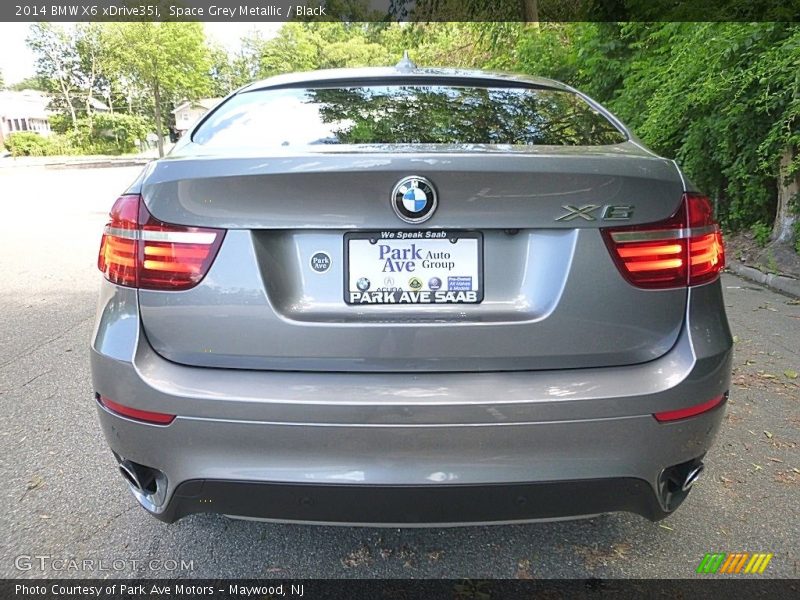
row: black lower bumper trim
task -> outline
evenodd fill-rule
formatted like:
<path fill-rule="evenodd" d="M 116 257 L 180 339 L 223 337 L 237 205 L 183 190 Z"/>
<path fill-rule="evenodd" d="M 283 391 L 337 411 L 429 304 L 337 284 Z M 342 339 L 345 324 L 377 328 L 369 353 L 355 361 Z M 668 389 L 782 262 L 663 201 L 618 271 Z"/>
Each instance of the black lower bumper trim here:
<path fill-rule="evenodd" d="M 652 487 L 643 480 L 632 478 L 482 485 L 431 485 L 419 486 L 303 484 L 210 480 L 191 480 L 179 485 L 164 512 L 154 516 L 169 523 L 189 514 L 207 512 L 276 520 L 336 523 L 393 524 L 430 524 L 483 523 L 558 518 L 622 511 L 635 513 L 656 522 L 670 514 L 662 508 Z"/>

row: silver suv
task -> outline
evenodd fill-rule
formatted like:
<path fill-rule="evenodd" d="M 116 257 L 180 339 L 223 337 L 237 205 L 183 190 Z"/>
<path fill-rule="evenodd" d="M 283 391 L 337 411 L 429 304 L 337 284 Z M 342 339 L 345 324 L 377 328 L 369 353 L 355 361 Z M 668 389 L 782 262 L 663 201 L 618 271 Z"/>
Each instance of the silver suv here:
<path fill-rule="evenodd" d="M 98 265 L 104 276 L 91 348 L 94 391 L 102 427 L 132 493 L 145 509 L 164 522 L 204 511 L 269 520 L 393 525 L 510 522 L 629 511 L 657 521 L 677 508 L 698 476 L 722 419 L 729 387 L 732 345 L 719 280 L 725 253 L 710 202 L 687 181 L 675 163 L 648 150 L 614 116 L 580 92 L 555 81 L 499 73 L 416 68 L 405 63 L 397 68 L 324 71 L 281 76 L 249 85 L 226 98 L 187 133 L 167 158 L 153 162 L 115 203 L 103 235 Z"/>

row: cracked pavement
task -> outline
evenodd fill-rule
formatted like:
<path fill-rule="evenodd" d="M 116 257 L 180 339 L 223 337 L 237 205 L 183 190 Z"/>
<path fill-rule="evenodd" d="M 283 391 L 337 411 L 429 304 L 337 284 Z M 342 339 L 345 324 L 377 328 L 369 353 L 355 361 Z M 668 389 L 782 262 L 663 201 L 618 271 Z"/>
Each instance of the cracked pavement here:
<path fill-rule="evenodd" d="M 722 432 L 707 459 L 706 474 L 678 513 L 656 525 L 634 515 L 618 514 L 571 522 L 445 529 L 340 528 L 233 521 L 221 516 L 195 515 L 168 526 L 153 519 L 138 508 L 118 473 L 97 423 L 88 366 L 88 351 L 99 275 L 95 266 L 100 233 L 112 201 L 139 172 L 137 167 L 96 169 L 9 168 L 0 170 L 0 274 L 0 403 L 3 413 L 0 435 L 0 475 L 5 509 L 0 516 L 0 576 L 7 577 L 467 577 L 474 578 L 581 577 L 692 577 L 705 552 L 771 552 L 775 555 L 764 577 L 797 577 L 800 572 L 800 534 L 797 515 L 800 486 L 800 303 L 730 275 L 723 276 L 725 299 L 736 344 L 734 383 Z M 21 555 L 117 561 L 121 569 L 61 571 L 45 558 L 45 569 L 17 570 L 14 559 Z M 192 568 L 171 570 L 164 560 L 186 561 Z"/>

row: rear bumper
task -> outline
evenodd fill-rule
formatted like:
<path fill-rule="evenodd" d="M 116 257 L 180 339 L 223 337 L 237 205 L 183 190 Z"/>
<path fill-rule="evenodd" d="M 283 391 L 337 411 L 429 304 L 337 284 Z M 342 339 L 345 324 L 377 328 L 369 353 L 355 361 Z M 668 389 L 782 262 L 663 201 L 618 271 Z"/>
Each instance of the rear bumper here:
<path fill-rule="evenodd" d="M 247 518 L 312 523 L 390 526 L 451 525 L 478 523 L 511 523 L 535 520 L 557 519 L 619 511 L 629 511 L 655 521 L 667 516 L 651 486 L 643 480 L 632 478 L 615 478 L 568 481 L 542 482 L 523 484 L 391 486 L 368 485 L 298 484 L 214 480 L 192 480 L 179 485 L 165 511 L 155 515 L 161 519 L 170 522 L 192 513 L 204 512 L 209 505 L 215 512 Z"/>
<path fill-rule="evenodd" d="M 133 494 L 150 513 L 167 522 L 195 512 L 211 512 L 267 519 L 335 523 L 410 524 L 450 524 L 548 519 L 626 510 L 657 521 L 678 506 L 668 504 L 658 493 L 664 469 L 705 456 L 719 427 L 725 409 L 721 406 L 700 416 L 669 424 L 658 424 L 652 416 L 501 425 L 411 427 L 327 426 L 178 418 L 169 427 L 141 424 L 112 413 L 99 406 L 100 422 L 115 454 L 163 472 L 167 483 L 160 502 L 140 493 Z"/>
<path fill-rule="evenodd" d="M 158 495 L 134 494 L 147 511 L 168 522 L 194 512 L 215 512 L 267 519 L 341 523 L 405 524 L 499 522 L 566 517 L 622 510 L 659 520 L 676 507 L 660 493 L 664 469 L 702 457 L 709 450 L 725 412 L 721 407 L 695 417 L 670 423 L 658 423 L 651 414 L 696 405 L 729 390 L 732 342 L 725 319 L 719 283 L 691 290 L 686 326 L 676 346 L 664 356 L 645 364 L 610 368 L 524 372 L 410 374 L 267 372 L 182 367 L 163 359 L 151 349 L 140 329 L 135 292 L 104 284 L 92 353 L 93 386 L 98 393 L 130 407 L 179 415 L 169 426 L 149 425 L 116 415 L 98 405 L 101 425 L 113 451 L 122 458 L 159 470 L 164 475 Z"/>

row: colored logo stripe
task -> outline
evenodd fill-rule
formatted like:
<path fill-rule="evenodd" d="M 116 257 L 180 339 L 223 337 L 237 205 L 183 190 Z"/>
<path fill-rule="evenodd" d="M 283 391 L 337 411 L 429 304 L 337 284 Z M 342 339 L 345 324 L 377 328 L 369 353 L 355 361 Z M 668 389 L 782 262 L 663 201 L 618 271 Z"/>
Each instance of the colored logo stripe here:
<path fill-rule="evenodd" d="M 701 573 L 740 574 L 738 573 L 753 574 L 760 574 L 764 572 L 773 556 L 773 553 L 732 553 L 728 554 L 724 553 L 707 553 L 697 568 L 696 572 Z"/>
<path fill-rule="evenodd" d="M 718 553 L 714 554 L 706 554 L 697 569 L 696 573 L 716 573 L 722 564 L 726 555 L 723 553 Z"/>
<path fill-rule="evenodd" d="M 721 568 L 720 573 L 739 573 L 749 556 L 749 553 L 733 553 L 728 555 L 727 559 Z"/>
<path fill-rule="evenodd" d="M 769 554 L 754 554 L 744 571 L 744 573 L 763 573 L 774 554 Z"/>

